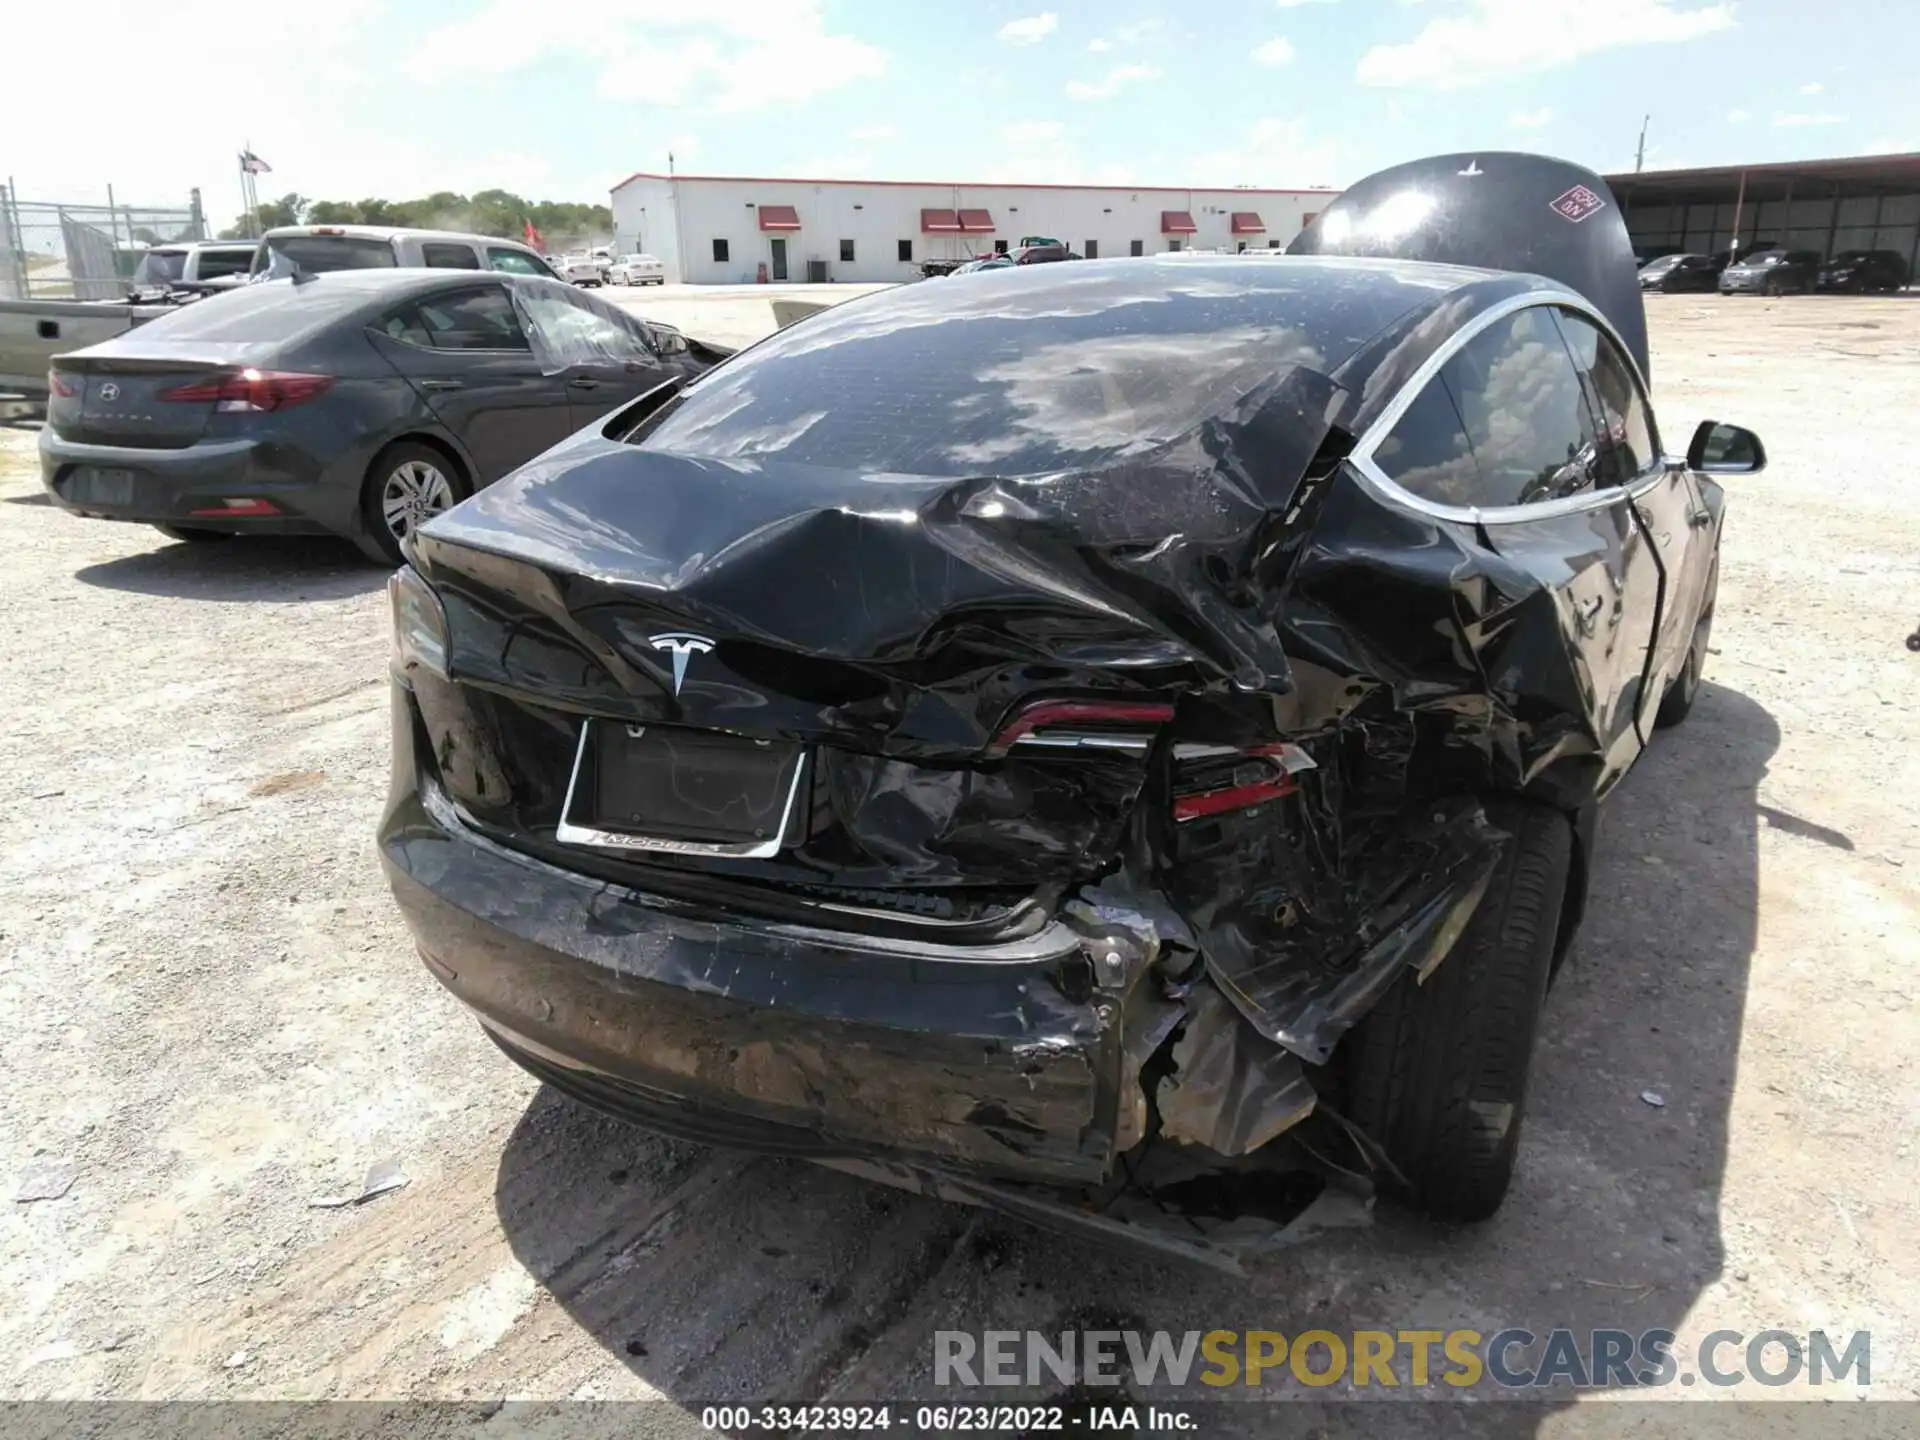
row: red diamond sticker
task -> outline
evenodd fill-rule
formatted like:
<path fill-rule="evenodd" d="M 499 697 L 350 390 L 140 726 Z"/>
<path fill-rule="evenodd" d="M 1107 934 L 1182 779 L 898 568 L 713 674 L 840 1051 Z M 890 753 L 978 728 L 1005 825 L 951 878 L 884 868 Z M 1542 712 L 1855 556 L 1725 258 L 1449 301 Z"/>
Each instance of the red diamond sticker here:
<path fill-rule="evenodd" d="M 1583 185 L 1576 185 L 1551 202 L 1549 207 L 1570 222 L 1579 223 L 1605 207 L 1606 202 L 1590 188 Z"/>

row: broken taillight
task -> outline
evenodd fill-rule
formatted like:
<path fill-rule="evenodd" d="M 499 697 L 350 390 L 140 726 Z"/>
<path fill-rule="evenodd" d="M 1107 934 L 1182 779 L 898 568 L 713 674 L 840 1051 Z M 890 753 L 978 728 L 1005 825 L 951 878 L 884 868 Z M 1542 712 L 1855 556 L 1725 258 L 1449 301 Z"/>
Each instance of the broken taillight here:
<path fill-rule="evenodd" d="M 1298 792 L 1296 772 L 1317 767 L 1303 748 L 1287 741 L 1246 749 L 1220 745 L 1184 744 L 1175 745 L 1176 783 L 1172 809 L 1174 821 L 1182 823 L 1235 810 L 1251 808 Z"/>
<path fill-rule="evenodd" d="M 1174 717 L 1174 707 L 1167 703 L 1047 700 L 1033 703 L 1015 714 L 994 738 L 988 752 L 1001 755 L 1014 746 L 1061 749 L 1088 749 L 1144 753 L 1152 744 L 1155 731 Z"/>
<path fill-rule="evenodd" d="M 333 376 L 271 371 L 248 368 L 221 375 L 212 380 L 172 387 L 158 393 L 157 400 L 175 403 L 213 403 L 217 411 L 227 413 L 254 413 L 275 411 L 304 403 L 322 394 L 334 384 Z"/>

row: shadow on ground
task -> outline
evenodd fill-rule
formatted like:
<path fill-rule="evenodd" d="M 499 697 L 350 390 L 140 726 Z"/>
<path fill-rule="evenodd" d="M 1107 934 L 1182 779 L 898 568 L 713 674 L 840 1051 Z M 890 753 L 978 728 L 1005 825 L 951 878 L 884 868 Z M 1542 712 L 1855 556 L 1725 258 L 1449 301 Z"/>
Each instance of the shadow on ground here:
<path fill-rule="evenodd" d="M 349 542 L 328 537 L 238 537 L 212 541 L 173 542 L 155 534 L 156 549 L 84 567 L 74 574 L 81 583 L 107 589 L 202 601 L 240 603 L 288 603 L 345 598 L 383 586 L 391 570 L 371 563 Z"/>
<path fill-rule="evenodd" d="M 1030 1230 L 1015 1222 L 873 1187 L 811 1166 L 668 1142 L 586 1113 L 542 1090 L 516 1127 L 498 1167 L 495 1207 L 515 1254 L 577 1324 L 656 1389 L 689 1407 L 732 1400 L 960 1399 L 932 1385 L 935 1331 L 1084 1329 L 1333 1331 L 1474 1328 L 1675 1330 L 1722 1268 L 1721 1185 L 1749 964 L 1757 930 L 1757 791 L 1780 737 L 1772 716 L 1741 692 L 1709 684 L 1684 729 L 1661 734 L 1606 809 L 1585 928 L 1547 1003 L 1516 1187 L 1500 1215 L 1481 1227 L 1445 1228 L 1383 1205 L 1371 1230 L 1333 1235 L 1272 1261 L 1240 1281 Z M 1380 1434 L 1389 1414 L 1412 1434 L 1487 1433 L 1492 1417 L 1483 1406 L 1327 1405 L 1347 1389 L 1307 1391 L 1276 1370 L 1261 1391 L 1153 1388 L 1132 1398 L 1151 1401 L 1288 1396 L 1288 1429 L 1314 1424 L 1327 1434 Z M 1499 1408 L 1499 1431 L 1532 1432 L 1569 1391 L 1530 1392 L 1539 1403 Z M 1262 1405 L 1212 1414 L 1206 1427 L 1262 1431 L 1278 1416 Z M 969 1397 L 1032 1401 L 1041 1390 Z M 1648 1421 L 1694 1406 L 1635 1410 Z M 1436 1383 L 1430 1398 L 1456 1401 L 1460 1392 Z"/>

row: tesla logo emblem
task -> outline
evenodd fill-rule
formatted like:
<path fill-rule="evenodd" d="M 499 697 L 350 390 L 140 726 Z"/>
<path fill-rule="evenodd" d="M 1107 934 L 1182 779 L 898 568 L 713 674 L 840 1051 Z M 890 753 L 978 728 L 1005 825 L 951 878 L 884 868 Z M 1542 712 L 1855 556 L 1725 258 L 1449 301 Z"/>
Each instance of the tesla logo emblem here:
<path fill-rule="evenodd" d="M 691 654 L 704 654 L 710 652 L 716 643 L 708 638 L 696 634 L 681 632 L 670 632 L 649 637 L 650 644 L 655 650 L 672 652 L 673 692 L 676 696 L 680 693 Z"/>
<path fill-rule="evenodd" d="M 119 398 L 120 390 L 116 384 L 109 382 L 101 386 L 98 397 L 105 402 L 113 402 Z"/>

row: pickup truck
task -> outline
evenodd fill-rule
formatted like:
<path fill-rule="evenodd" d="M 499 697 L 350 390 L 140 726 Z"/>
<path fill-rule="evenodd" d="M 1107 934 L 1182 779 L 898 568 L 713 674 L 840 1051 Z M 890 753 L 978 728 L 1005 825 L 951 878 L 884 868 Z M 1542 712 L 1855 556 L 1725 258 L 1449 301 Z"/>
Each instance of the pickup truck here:
<path fill-rule="evenodd" d="M 480 269 L 564 279 L 544 256 L 518 241 L 469 233 L 358 225 L 320 226 L 287 226 L 268 230 L 260 240 L 251 265 L 253 274 L 271 273 L 275 255 L 311 274 L 351 268 L 427 268 Z"/>

